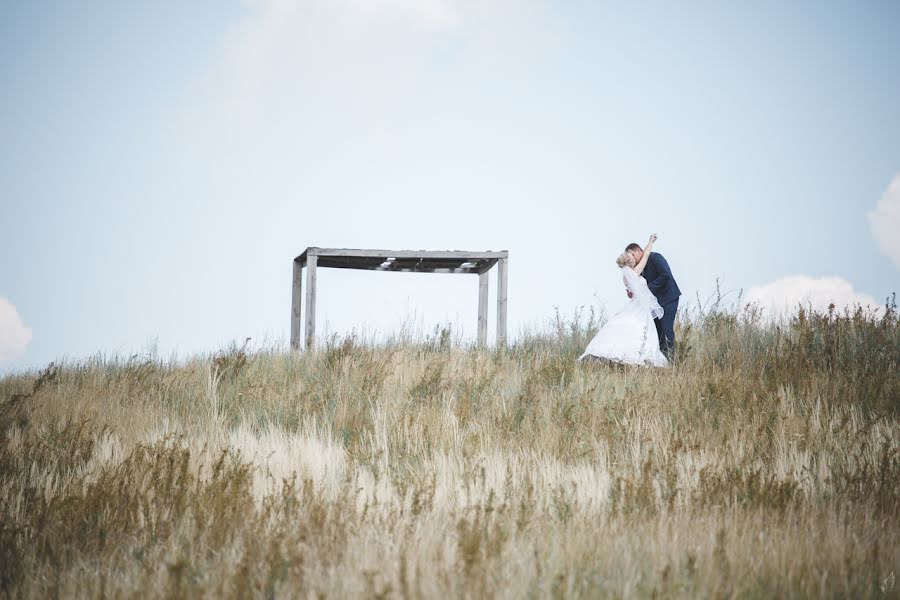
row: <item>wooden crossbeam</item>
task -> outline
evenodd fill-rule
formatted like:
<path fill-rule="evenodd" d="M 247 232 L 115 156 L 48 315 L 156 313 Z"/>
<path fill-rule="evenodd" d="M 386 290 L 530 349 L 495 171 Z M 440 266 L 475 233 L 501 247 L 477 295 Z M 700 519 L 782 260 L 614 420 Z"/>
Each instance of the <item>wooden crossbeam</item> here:
<path fill-rule="evenodd" d="M 454 250 L 450 251 L 402 250 L 364 249 L 330 248 L 308 247 L 297 259 L 312 255 L 335 257 L 357 257 L 390 258 L 461 259 L 498 259 L 508 256 L 508 251 L 488 251 L 478 252 Z"/>

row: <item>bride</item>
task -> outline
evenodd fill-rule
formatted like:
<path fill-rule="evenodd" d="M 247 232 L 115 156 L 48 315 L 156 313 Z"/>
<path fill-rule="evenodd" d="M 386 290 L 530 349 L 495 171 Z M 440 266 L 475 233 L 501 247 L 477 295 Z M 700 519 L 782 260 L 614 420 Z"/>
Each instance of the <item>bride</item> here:
<path fill-rule="evenodd" d="M 650 239 L 638 264 L 628 251 L 619 256 L 616 263 L 621 269 L 626 287 L 631 298 L 625 308 L 611 318 L 598 332 L 588 345 L 584 353 L 579 357 L 578 361 L 597 359 L 618 363 L 663 367 L 668 365 L 668 361 L 660 350 L 656 328 L 653 320 L 661 318 L 665 313 L 648 287 L 646 280 L 641 276 L 657 236 L 653 234 Z"/>

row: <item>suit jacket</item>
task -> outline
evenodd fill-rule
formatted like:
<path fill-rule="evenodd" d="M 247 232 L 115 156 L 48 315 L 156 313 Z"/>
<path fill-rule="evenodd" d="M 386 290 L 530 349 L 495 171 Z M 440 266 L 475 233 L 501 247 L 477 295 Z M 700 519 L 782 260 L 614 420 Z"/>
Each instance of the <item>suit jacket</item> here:
<path fill-rule="evenodd" d="M 659 304 L 663 306 L 674 301 L 680 297 L 681 292 L 673 276 L 670 268 L 665 258 L 660 254 L 655 252 L 651 252 L 642 274 L 646 280 L 650 290 L 656 297 Z"/>

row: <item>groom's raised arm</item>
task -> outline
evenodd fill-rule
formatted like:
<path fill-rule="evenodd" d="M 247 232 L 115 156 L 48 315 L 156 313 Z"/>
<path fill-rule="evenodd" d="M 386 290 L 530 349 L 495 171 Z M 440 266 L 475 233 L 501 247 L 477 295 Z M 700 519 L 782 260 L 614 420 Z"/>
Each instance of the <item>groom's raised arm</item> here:
<path fill-rule="evenodd" d="M 653 253 L 648 260 L 653 262 L 657 272 L 657 276 L 652 280 L 647 282 L 651 292 L 655 295 L 660 291 L 664 289 L 673 278 L 670 268 L 665 258 L 661 255 L 657 253 Z"/>

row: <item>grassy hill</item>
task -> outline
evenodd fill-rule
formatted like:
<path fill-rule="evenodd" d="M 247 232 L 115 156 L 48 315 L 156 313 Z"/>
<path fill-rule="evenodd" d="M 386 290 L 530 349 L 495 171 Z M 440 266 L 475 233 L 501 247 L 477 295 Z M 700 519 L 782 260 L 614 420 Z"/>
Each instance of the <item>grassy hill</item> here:
<path fill-rule="evenodd" d="M 0 379 L 0 588 L 11 597 L 288 597 L 318 595 L 330 597 L 711 597 L 897 597 L 900 553 L 900 322 L 894 304 L 874 315 L 802 312 L 789 323 L 766 325 L 753 312 L 686 315 L 678 325 L 683 351 L 674 367 L 664 370 L 575 364 L 597 325 L 578 317 L 522 338 L 504 352 L 455 346 L 446 335 L 379 344 L 333 339 L 314 355 L 237 348 L 175 364 L 147 356 L 74 361 Z"/>

